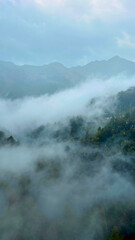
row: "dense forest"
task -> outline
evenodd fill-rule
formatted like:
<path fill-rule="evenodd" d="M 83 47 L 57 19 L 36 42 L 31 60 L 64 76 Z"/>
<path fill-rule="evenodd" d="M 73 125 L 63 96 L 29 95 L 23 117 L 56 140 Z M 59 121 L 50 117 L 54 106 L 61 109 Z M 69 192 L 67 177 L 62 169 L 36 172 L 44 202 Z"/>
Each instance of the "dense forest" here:
<path fill-rule="evenodd" d="M 17 137 L 4 130 L 0 130 L 0 153 L 1 163 L 0 186 L 0 239 L 3 240 L 70 240 L 118 240 L 135 239 L 135 136 L 135 88 L 131 88 L 126 91 L 124 91 L 112 96 L 104 101 L 111 101 L 111 107 L 107 108 L 105 106 L 101 117 L 96 116 L 92 117 L 76 116 L 69 118 L 65 121 L 60 121 L 53 124 L 41 125 L 35 129 L 27 131 L 22 135 Z M 92 110 L 101 99 L 97 98 L 93 98 L 88 105 L 88 112 Z"/>

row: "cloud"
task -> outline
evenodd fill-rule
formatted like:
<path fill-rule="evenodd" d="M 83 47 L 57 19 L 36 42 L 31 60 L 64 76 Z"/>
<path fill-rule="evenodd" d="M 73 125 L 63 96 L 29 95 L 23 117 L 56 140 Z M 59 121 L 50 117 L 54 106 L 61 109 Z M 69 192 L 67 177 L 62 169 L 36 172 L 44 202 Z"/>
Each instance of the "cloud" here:
<path fill-rule="evenodd" d="M 135 37 L 129 35 L 128 33 L 124 32 L 122 38 L 117 38 L 117 43 L 119 47 L 122 47 L 135 48 Z"/>
<path fill-rule="evenodd" d="M 26 131 L 31 129 L 31 130 L 44 124 L 53 124 L 60 121 L 62 122 L 66 120 L 67 118 L 80 115 L 87 116 L 90 114 L 90 116 L 95 116 L 102 114 L 102 109 L 101 105 L 93 111 L 88 111 L 87 104 L 93 97 L 108 96 L 112 95 L 122 90 L 126 90 L 129 87 L 134 85 L 134 79 L 127 79 L 123 77 L 120 77 L 110 79 L 106 81 L 104 80 L 98 80 L 94 79 L 86 82 L 77 87 L 54 94 L 50 96 L 47 95 L 35 98 L 33 97 L 17 100 L 12 100 L 14 101 L 8 100 L 0 99 L 0 117 L 1 115 L 0 128 L 9 130 L 13 134 L 20 134 Z M 122 78 L 122 85 L 121 82 L 121 78 Z"/>
<path fill-rule="evenodd" d="M 96 19 L 104 20 L 107 18 L 121 14 L 124 10 L 124 5 L 123 7 L 122 1 L 114 0 L 109 0 L 111 1 L 105 0 L 83 0 L 85 1 L 77 0 L 72 1 L 70 0 L 51 0 L 53 1 L 47 0 L 34 0 L 35 3 L 40 6 L 47 12 L 55 14 L 58 13 L 62 15 L 78 19 L 76 20 L 81 20 L 90 21 Z"/>
<path fill-rule="evenodd" d="M 20 4 L 23 5 L 34 5 L 48 14 L 58 15 L 58 14 L 69 18 L 73 18 L 80 21 L 86 21 L 88 22 L 97 19 L 103 20 L 108 19 L 115 20 L 116 15 L 118 17 L 124 12 L 125 8 L 125 7 L 122 0 L 109 0 L 111 1 L 105 0 L 77 0 L 71 1 L 73 0 L 6 0 L 6 3 L 10 3 L 18 5 Z M 5 0 L 0 0 L 1 2 L 5 2 Z"/>

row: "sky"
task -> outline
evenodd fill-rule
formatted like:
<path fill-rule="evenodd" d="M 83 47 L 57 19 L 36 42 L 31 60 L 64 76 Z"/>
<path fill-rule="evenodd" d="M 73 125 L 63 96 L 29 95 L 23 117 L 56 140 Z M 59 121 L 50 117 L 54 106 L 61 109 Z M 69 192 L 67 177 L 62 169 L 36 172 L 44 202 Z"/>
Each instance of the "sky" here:
<path fill-rule="evenodd" d="M 0 0 L 0 60 L 9 61 L 19 64 L 26 64 L 41 65 L 53 62 L 60 62 L 67 66 L 84 65 L 91 61 L 107 59 L 117 55 L 121 57 L 135 61 L 135 0 Z"/>

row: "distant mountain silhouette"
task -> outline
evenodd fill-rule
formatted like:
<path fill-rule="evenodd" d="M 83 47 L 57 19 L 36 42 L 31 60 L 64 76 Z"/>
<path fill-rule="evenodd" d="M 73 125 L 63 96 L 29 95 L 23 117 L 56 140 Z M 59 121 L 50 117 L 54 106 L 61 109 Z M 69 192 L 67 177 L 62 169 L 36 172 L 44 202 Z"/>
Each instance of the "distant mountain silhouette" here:
<path fill-rule="evenodd" d="M 53 63 L 46 65 L 40 66 L 24 65 L 20 66 L 9 62 L 0 61 L 0 97 L 18 98 L 26 96 L 38 96 L 46 93 L 51 94 L 60 90 L 72 87 L 79 83 L 84 81 L 89 78 L 91 79 L 96 77 L 104 79 L 119 75 L 120 74 L 124 74 L 127 76 L 131 76 L 135 75 L 135 63 L 131 61 L 116 56 L 108 60 L 98 61 L 91 62 L 86 65 L 68 68 L 63 65 L 59 63 Z"/>

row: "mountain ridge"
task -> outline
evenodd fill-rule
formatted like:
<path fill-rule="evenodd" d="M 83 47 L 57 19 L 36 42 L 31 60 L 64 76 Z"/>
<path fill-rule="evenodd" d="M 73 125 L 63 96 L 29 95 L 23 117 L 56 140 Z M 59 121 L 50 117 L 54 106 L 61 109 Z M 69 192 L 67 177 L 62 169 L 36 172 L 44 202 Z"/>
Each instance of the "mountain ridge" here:
<path fill-rule="evenodd" d="M 1 59 L 0 62 L 0 64 L 3 63 L 11 64 L 19 67 L 29 66 L 32 67 L 43 67 L 53 65 L 60 65 L 68 69 L 73 68 L 79 67 L 83 67 L 93 63 L 110 62 L 108 61 L 115 60 L 123 60 L 128 62 L 135 63 L 135 62 L 129 59 L 124 58 L 117 55 L 114 55 L 114 56 L 108 59 L 98 60 L 91 61 L 86 64 L 80 65 L 71 66 L 69 67 L 60 62 L 54 61 L 55 62 L 51 62 L 47 64 L 36 65 L 32 64 L 18 64 L 11 61 L 6 61 Z"/>
<path fill-rule="evenodd" d="M 83 82 L 87 79 L 91 79 L 95 78 L 106 79 L 117 76 L 118 75 L 123 74 L 128 77 L 135 75 L 135 63 L 129 60 L 127 60 L 117 56 L 115 56 L 109 60 L 95 61 L 91 62 L 83 66 L 67 67 L 60 63 L 56 62 L 40 66 L 26 65 L 17 65 L 11 62 L 0 61 L 0 96 L 8 98 L 20 98 L 26 96 L 39 96 L 45 94 L 52 94 L 59 91 L 76 86 L 78 84 Z"/>

